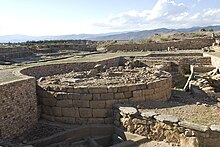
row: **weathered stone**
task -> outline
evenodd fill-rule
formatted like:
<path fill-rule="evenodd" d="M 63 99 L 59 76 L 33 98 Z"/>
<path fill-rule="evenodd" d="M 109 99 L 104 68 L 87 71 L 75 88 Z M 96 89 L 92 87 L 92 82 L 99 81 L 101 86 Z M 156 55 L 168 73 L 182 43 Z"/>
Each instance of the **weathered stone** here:
<path fill-rule="evenodd" d="M 93 88 L 89 88 L 89 93 L 93 93 L 91 94 L 96 93 L 107 93 L 107 88 L 105 87 L 101 87 L 97 88 L 99 87 L 95 88 L 97 87 L 91 87 Z"/>
<path fill-rule="evenodd" d="M 100 100 L 101 98 L 101 94 L 92 94 L 93 98 L 91 99 L 96 100 Z"/>
<path fill-rule="evenodd" d="M 185 147 L 199 147 L 199 145 L 200 147 L 199 142 L 197 137 L 181 137 L 180 140 L 180 146 Z"/>
<path fill-rule="evenodd" d="M 113 117 L 109 117 L 104 119 L 105 124 L 112 124 L 114 121 Z"/>
<path fill-rule="evenodd" d="M 77 93 L 68 93 L 68 99 L 79 100 L 81 98 L 81 94 Z"/>
<path fill-rule="evenodd" d="M 136 108 L 132 107 L 125 107 L 121 106 L 120 108 L 119 106 L 119 109 L 123 114 L 132 115 L 136 114 L 138 112 Z"/>
<path fill-rule="evenodd" d="M 77 124 L 88 124 L 88 118 L 75 118 L 76 125 Z"/>
<path fill-rule="evenodd" d="M 74 93 L 78 93 L 85 94 L 89 93 L 88 87 L 84 86 L 86 87 L 78 87 L 73 89 Z"/>
<path fill-rule="evenodd" d="M 80 117 L 84 118 L 88 118 L 92 117 L 92 109 L 88 108 L 79 108 L 79 113 Z"/>
<path fill-rule="evenodd" d="M 112 108 L 114 104 L 118 102 L 118 100 L 107 100 L 105 101 L 106 103 L 106 108 Z"/>
<path fill-rule="evenodd" d="M 136 89 L 139 90 L 143 90 L 147 88 L 147 85 L 145 84 L 138 84 L 137 86 L 136 84 Z"/>
<path fill-rule="evenodd" d="M 209 127 L 207 126 L 197 124 L 185 121 L 182 121 L 178 123 L 181 127 L 183 127 L 194 130 L 202 132 L 207 132 L 209 129 Z"/>
<path fill-rule="evenodd" d="M 89 118 L 88 121 L 89 124 L 104 124 L 106 122 L 104 120 L 106 119 L 102 118 Z"/>
<path fill-rule="evenodd" d="M 133 91 L 133 96 L 134 98 L 139 97 L 143 97 L 143 91 L 141 90 L 135 90 L 137 91 Z"/>
<path fill-rule="evenodd" d="M 210 128 L 212 131 L 220 132 L 220 125 L 211 125 Z"/>
<path fill-rule="evenodd" d="M 127 86 L 122 86 L 117 88 L 117 92 L 120 92 L 118 93 L 123 92 L 127 92 L 129 90 Z"/>
<path fill-rule="evenodd" d="M 43 104 L 44 105 L 51 106 L 55 106 L 57 101 L 55 98 L 43 98 L 41 99 Z"/>
<path fill-rule="evenodd" d="M 42 105 L 42 110 L 45 114 L 52 115 L 53 115 L 53 112 L 52 107 L 48 106 Z"/>
<path fill-rule="evenodd" d="M 93 117 L 97 118 L 101 118 L 108 117 L 112 116 L 112 110 L 110 109 L 92 109 L 93 115 Z"/>
<path fill-rule="evenodd" d="M 92 100 L 92 94 L 80 94 L 80 100 Z"/>
<path fill-rule="evenodd" d="M 124 95 L 126 99 L 129 98 L 130 98 L 134 95 L 131 94 L 133 93 L 129 91 L 128 92 L 124 92 Z"/>
<path fill-rule="evenodd" d="M 114 98 L 117 99 L 124 99 L 125 98 L 124 93 L 115 93 Z"/>
<path fill-rule="evenodd" d="M 161 121 L 162 122 L 166 122 L 164 123 L 168 122 L 173 123 L 178 123 L 179 122 L 178 118 L 175 117 L 171 115 L 158 115 L 153 117 L 156 118 L 154 119 Z"/>
<path fill-rule="evenodd" d="M 108 87 L 107 89 L 108 93 L 116 93 L 117 91 L 117 87 Z"/>
<path fill-rule="evenodd" d="M 56 106 L 60 107 L 64 107 L 62 108 L 67 107 L 73 107 L 72 100 L 67 99 L 65 100 L 58 100 Z"/>
<path fill-rule="evenodd" d="M 55 117 L 55 121 L 62 122 L 70 124 L 75 124 L 76 123 L 75 118 L 69 117 Z"/>
<path fill-rule="evenodd" d="M 79 117 L 79 113 L 78 108 L 64 108 L 60 109 L 62 110 L 62 116 L 67 117 L 75 117 L 73 118 L 78 117 Z"/>
<path fill-rule="evenodd" d="M 53 113 L 55 116 L 62 116 L 62 112 L 60 107 L 52 107 Z"/>
<path fill-rule="evenodd" d="M 86 108 L 90 107 L 90 101 L 88 100 L 73 100 L 72 103 L 73 103 L 73 107 L 84 108 Z"/>
<path fill-rule="evenodd" d="M 90 101 L 90 107 L 93 108 L 105 108 L 105 101 Z"/>
<path fill-rule="evenodd" d="M 102 100 L 106 100 L 113 99 L 114 98 L 114 94 L 112 93 L 104 93 L 100 95 L 100 99 Z"/>
<path fill-rule="evenodd" d="M 158 115 L 160 114 L 152 111 L 147 112 L 145 111 L 146 112 L 141 112 L 141 116 L 145 118 L 151 118 Z"/>

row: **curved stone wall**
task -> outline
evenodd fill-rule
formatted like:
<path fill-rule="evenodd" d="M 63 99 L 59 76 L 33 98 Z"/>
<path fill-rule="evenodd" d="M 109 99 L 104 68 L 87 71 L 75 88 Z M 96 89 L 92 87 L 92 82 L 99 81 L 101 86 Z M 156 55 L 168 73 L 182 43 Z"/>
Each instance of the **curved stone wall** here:
<path fill-rule="evenodd" d="M 168 77 L 164 77 L 149 83 L 128 85 L 123 86 L 107 87 L 80 87 L 76 88 L 72 86 L 48 86 L 42 87 L 38 85 L 37 88 L 37 95 L 41 105 L 42 110 L 41 115 L 42 117 L 52 121 L 56 121 L 75 124 L 108 124 L 113 122 L 113 114 L 112 105 L 118 103 L 131 103 L 153 101 L 165 101 L 169 99 L 171 94 L 171 89 L 172 77 L 170 76 Z M 73 70 L 78 71 L 91 69 L 94 65 L 99 64 L 105 65 L 106 67 L 119 66 L 125 59 L 121 57 L 111 59 L 95 62 L 70 63 L 60 64 L 55 64 L 28 68 L 21 70 L 21 73 L 34 76 L 37 78 L 57 74 L 62 74 Z"/>

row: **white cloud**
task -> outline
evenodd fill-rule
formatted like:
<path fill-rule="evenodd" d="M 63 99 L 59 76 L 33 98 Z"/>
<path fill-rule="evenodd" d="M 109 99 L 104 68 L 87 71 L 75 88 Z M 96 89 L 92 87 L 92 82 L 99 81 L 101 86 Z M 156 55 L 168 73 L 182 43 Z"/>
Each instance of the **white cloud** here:
<path fill-rule="evenodd" d="M 151 29 L 164 27 L 171 28 L 177 28 L 197 26 L 220 24 L 220 9 L 210 9 L 195 13 L 194 14 L 190 13 L 191 6 L 186 6 L 185 4 L 181 3 L 177 3 L 173 0 L 158 0 L 155 6 L 150 10 L 139 11 L 133 10 L 126 12 L 121 13 L 117 15 L 112 15 L 105 19 L 100 21 L 93 24 L 94 27 L 101 28 L 104 30 L 111 31 L 119 30 L 121 31 L 134 30 Z M 198 2 L 201 0 L 197 0 Z"/>

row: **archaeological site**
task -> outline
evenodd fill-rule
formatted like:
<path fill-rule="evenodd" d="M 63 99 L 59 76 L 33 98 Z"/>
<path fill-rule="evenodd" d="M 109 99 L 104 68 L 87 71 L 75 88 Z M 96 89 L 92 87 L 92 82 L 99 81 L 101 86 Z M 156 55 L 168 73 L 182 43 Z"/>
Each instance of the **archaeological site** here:
<path fill-rule="evenodd" d="M 135 42 L 75 40 L 59 41 L 32 41 L 21 43 L 0 43 L 0 146 L 23 147 L 107 147 L 178 147 L 220 147 L 220 58 L 219 31 L 214 37 L 210 34 L 201 37 L 162 41 Z"/>

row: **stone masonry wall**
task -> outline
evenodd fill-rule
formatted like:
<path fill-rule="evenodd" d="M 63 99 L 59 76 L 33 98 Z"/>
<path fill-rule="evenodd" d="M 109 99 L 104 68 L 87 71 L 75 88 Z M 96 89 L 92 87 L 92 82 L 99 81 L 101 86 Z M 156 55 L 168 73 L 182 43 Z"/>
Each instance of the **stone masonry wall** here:
<path fill-rule="evenodd" d="M 74 88 L 70 86 L 66 87 L 53 86 L 43 87 L 38 87 L 37 91 L 38 97 L 42 105 L 42 117 L 48 119 L 52 121 L 58 121 L 67 123 L 80 124 L 108 124 L 113 122 L 113 112 L 112 108 L 113 104 L 122 103 L 133 103 L 153 101 L 166 101 L 170 98 L 171 92 L 171 86 L 172 78 L 168 77 L 149 83 L 132 85 L 113 87 L 84 87 Z"/>
<path fill-rule="evenodd" d="M 210 57 L 211 59 L 211 64 L 214 66 L 219 68 L 220 66 L 220 58 L 216 56 L 205 53 L 203 55 L 206 57 Z"/>
<path fill-rule="evenodd" d="M 185 121 L 181 121 L 177 118 L 173 116 L 169 115 L 164 115 L 153 112 L 147 111 L 149 112 L 140 112 L 135 108 L 131 106 L 119 105 L 114 105 L 114 125 L 119 128 L 125 131 L 147 137 L 149 140 L 164 141 L 176 145 L 183 147 L 219 147 L 220 141 L 220 126 L 216 125 L 207 126 L 193 123 Z"/>
<path fill-rule="evenodd" d="M 37 122 L 37 108 L 36 89 L 36 85 L 35 78 L 26 78 L 20 80 L 14 81 L 7 83 L 1 83 L 0 86 L 0 134 L 0 138 L 12 138 L 16 137 L 20 135 L 24 132 L 33 127 Z"/>
<path fill-rule="evenodd" d="M 156 43 L 137 44 L 125 44 L 119 45 L 121 44 L 110 45 L 106 48 L 108 52 L 109 51 L 113 52 L 120 51 L 160 51 L 167 50 L 169 46 L 170 47 L 173 46 L 181 50 L 194 49 L 200 49 L 204 47 L 211 46 L 212 46 L 212 43 L 214 43 L 214 39 L 210 39 L 204 38 L 206 39 L 199 38 L 197 39 L 188 39 L 181 41 L 172 42 Z"/>

